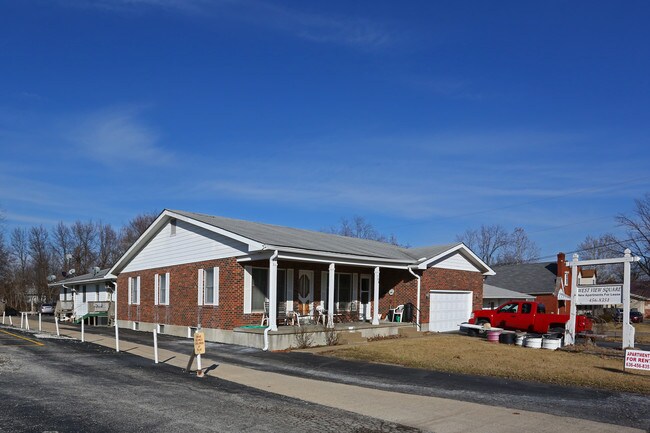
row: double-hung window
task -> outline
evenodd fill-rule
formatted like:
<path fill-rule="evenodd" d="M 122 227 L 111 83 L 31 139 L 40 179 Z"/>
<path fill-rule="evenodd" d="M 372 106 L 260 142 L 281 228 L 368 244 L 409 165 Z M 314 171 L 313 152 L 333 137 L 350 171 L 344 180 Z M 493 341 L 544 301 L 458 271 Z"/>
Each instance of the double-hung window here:
<path fill-rule="evenodd" d="M 154 301 L 155 305 L 169 305 L 169 295 L 170 287 L 169 289 L 170 276 L 169 272 L 164 274 L 155 274 L 155 297 Z"/>
<path fill-rule="evenodd" d="M 129 300 L 129 304 L 138 305 L 140 304 L 140 276 L 136 277 L 128 277 L 128 286 L 129 294 L 128 298 Z"/>
<path fill-rule="evenodd" d="M 198 305 L 213 305 L 215 306 L 219 304 L 219 267 L 212 267 L 214 268 L 199 269 L 198 282 Z"/>

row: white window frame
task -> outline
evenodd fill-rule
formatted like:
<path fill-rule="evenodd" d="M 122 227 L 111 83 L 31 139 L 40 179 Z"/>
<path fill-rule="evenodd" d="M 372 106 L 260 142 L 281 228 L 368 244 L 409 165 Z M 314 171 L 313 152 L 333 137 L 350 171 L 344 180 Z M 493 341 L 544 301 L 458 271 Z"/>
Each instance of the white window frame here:
<path fill-rule="evenodd" d="M 207 269 L 198 269 L 198 299 L 197 301 L 198 305 L 213 306 L 219 306 L 219 267 L 212 267 L 213 275 L 213 302 L 209 304 L 206 300 L 205 291 L 207 288 L 206 283 L 206 279 Z"/>
<path fill-rule="evenodd" d="M 252 309 L 252 292 L 253 287 L 252 269 L 261 269 L 267 271 L 268 273 L 269 267 L 254 266 L 245 266 L 244 271 L 244 314 L 258 314 L 263 312 L 263 309 Z M 286 299 L 286 311 L 293 311 L 293 269 L 287 269 L 283 268 L 277 270 L 280 271 L 285 272 L 285 287 L 284 287 Z M 267 287 L 267 295 L 268 293 L 269 287 Z"/>
<path fill-rule="evenodd" d="M 140 276 L 135 277 L 128 277 L 128 305 L 140 305 Z M 135 302 L 133 302 L 134 298 L 133 294 L 135 289 Z"/>
<path fill-rule="evenodd" d="M 170 303 L 170 273 L 163 274 L 155 274 L 154 289 L 154 305 L 163 305 L 168 306 Z M 163 301 L 160 300 L 161 296 L 160 296 L 162 288 L 160 284 L 161 280 L 165 282 L 165 291 L 166 299 Z"/>

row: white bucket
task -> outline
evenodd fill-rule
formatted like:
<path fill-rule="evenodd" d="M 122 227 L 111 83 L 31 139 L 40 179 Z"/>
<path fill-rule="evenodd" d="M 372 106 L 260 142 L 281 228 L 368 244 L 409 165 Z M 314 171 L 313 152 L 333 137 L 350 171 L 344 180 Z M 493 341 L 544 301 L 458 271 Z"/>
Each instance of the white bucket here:
<path fill-rule="evenodd" d="M 516 337 L 516 339 L 515 344 L 518 346 L 523 346 L 524 341 L 526 337 L 526 334 L 518 334 Z"/>
<path fill-rule="evenodd" d="M 538 349 L 541 348 L 542 344 L 542 337 L 538 337 L 532 338 L 533 337 L 529 337 L 525 339 L 524 344 L 525 347 Z"/>
<path fill-rule="evenodd" d="M 542 348 L 550 350 L 556 350 L 561 347 L 561 339 L 559 338 L 555 338 L 552 337 L 548 338 L 544 338 L 542 344 Z"/>

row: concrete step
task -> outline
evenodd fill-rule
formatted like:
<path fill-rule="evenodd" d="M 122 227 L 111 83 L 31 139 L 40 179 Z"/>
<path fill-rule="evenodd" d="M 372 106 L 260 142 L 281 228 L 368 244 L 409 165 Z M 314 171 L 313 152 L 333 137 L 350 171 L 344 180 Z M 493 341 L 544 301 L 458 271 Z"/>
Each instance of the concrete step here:
<path fill-rule="evenodd" d="M 356 344 L 363 343 L 367 341 L 367 339 L 363 337 L 361 333 L 357 332 L 343 332 L 339 334 L 339 343 L 343 345 L 346 344 Z"/>
<path fill-rule="evenodd" d="M 418 337 L 420 334 L 417 329 L 417 327 L 400 327 L 398 330 L 398 334 L 403 337 Z"/>

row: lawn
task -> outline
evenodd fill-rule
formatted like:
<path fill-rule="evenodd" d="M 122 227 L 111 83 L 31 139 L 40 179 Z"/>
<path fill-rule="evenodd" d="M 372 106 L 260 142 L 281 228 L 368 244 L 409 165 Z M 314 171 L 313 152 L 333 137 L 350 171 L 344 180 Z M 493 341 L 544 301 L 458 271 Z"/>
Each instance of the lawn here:
<path fill-rule="evenodd" d="M 597 324 L 594 325 L 594 332 L 598 334 L 604 334 L 609 336 L 612 341 L 620 341 L 622 334 L 622 323 L 612 322 L 607 323 Z M 632 324 L 635 328 L 635 342 L 639 344 L 650 344 L 650 322 L 645 322 L 639 323 Z"/>
<path fill-rule="evenodd" d="M 455 373 L 489 376 L 567 385 L 650 394 L 650 375 L 639 371 L 623 372 L 622 351 L 603 350 L 596 354 L 580 352 L 552 351 L 548 350 L 523 348 L 518 346 L 490 343 L 483 339 L 459 335 L 438 334 L 417 338 L 405 338 L 377 341 L 362 345 L 323 352 L 324 355 L 349 359 L 391 364 Z"/>

